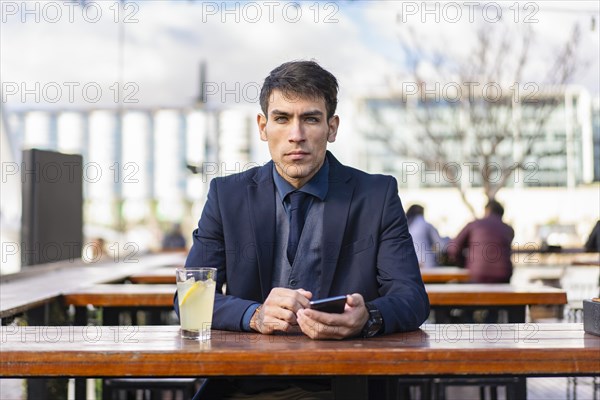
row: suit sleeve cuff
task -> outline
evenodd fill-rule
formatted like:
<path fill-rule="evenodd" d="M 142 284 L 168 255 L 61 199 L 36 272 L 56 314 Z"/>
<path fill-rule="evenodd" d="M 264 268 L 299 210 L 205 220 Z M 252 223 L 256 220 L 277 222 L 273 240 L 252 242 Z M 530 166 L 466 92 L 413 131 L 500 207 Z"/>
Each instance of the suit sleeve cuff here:
<path fill-rule="evenodd" d="M 250 305 L 245 312 L 242 317 L 241 326 L 241 330 L 249 332 L 253 330 L 250 327 L 250 322 L 253 315 L 256 310 L 260 305 L 260 303 L 255 303 L 251 305 Z"/>

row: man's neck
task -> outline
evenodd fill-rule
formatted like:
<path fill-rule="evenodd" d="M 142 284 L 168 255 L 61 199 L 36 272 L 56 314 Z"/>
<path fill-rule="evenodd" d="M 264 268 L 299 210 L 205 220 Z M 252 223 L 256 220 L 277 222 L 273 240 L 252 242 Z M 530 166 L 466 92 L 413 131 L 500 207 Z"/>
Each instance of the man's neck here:
<path fill-rule="evenodd" d="M 296 189 L 300 189 L 302 187 L 314 177 L 319 171 L 322 167 L 325 160 L 323 160 L 320 164 L 318 168 L 317 168 L 309 175 L 305 177 L 295 178 L 291 177 L 285 173 L 281 167 L 277 164 L 275 165 L 277 173 L 287 182 L 291 185 Z"/>

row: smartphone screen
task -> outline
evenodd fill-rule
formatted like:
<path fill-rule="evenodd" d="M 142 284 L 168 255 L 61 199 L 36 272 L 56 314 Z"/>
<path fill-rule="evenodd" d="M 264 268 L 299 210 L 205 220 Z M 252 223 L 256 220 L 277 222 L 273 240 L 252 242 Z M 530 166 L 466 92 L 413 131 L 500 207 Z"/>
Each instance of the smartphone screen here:
<path fill-rule="evenodd" d="M 313 301 L 310 302 L 310 308 L 320 311 L 330 313 L 343 313 L 346 302 L 346 295 L 337 296 Z"/>

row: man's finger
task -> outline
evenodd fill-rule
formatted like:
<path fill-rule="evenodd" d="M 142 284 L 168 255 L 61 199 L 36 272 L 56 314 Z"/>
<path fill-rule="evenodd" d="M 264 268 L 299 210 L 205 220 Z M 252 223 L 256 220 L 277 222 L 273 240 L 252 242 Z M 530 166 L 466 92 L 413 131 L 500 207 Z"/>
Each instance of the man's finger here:
<path fill-rule="evenodd" d="M 364 304 L 364 301 L 363 296 L 357 293 L 353 293 L 355 294 L 348 295 L 347 298 L 347 304 L 352 307 L 356 307 L 360 306 Z"/>
<path fill-rule="evenodd" d="M 311 300 L 312 298 L 312 293 L 309 291 L 302 289 L 297 289 L 298 294 L 299 293 L 308 300 Z"/>
<path fill-rule="evenodd" d="M 340 314 L 328 313 L 316 310 L 307 309 L 303 311 L 307 317 L 314 321 L 328 325 L 343 325 L 346 318 L 344 314 Z"/>
<path fill-rule="evenodd" d="M 341 339 L 346 336 L 345 331 L 346 331 L 343 327 L 321 323 L 309 317 L 309 313 L 305 312 L 311 310 L 300 310 L 298 317 L 298 323 L 303 333 L 313 339 Z"/>

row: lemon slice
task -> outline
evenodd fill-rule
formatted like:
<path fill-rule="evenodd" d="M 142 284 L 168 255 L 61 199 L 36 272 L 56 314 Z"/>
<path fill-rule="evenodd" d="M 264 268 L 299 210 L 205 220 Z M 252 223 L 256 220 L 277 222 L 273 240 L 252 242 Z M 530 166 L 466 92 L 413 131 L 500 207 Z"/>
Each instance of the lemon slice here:
<path fill-rule="evenodd" d="M 195 282 L 185 294 L 182 299 L 180 303 L 180 306 L 182 306 L 191 295 L 191 294 L 197 290 L 201 287 L 203 282 L 201 281 L 197 281 L 199 282 Z"/>

